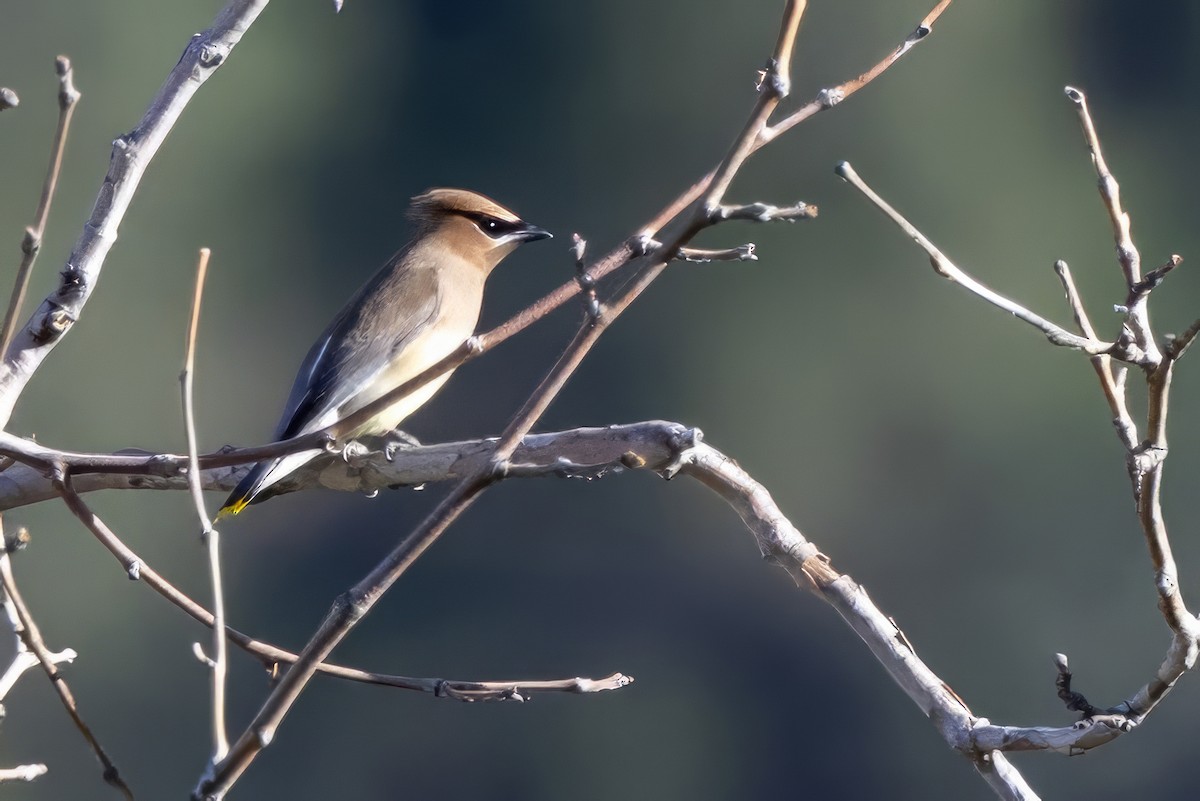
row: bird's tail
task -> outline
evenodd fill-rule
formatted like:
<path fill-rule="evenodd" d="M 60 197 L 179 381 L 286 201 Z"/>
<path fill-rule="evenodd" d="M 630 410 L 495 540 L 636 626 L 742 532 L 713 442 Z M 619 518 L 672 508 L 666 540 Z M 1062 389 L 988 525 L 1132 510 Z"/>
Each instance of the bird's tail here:
<path fill-rule="evenodd" d="M 323 452 L 319 449 L 300 452 L 257 463 L 239 483 L 220 509 L 217 515 L 218 520 L 238 514 L 250 504 L 259 502 L 279 493 L 272 490 L 273 486 Z"/>

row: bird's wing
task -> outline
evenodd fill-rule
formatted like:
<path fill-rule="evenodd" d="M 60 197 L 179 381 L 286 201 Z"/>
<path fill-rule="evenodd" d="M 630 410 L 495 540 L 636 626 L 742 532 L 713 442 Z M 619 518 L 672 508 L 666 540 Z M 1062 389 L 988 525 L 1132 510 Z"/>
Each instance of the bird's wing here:
<path fill-rule="evenodd" d="M 310 350 L 300 368 L 277 429 L 277 439 L 289 438 L 313 429 L 307 428 L 347 402 L 385 369 L 392 358 L 410 344 L 438 313 L 440 300 L 437 276 L 431 269 L 409 269 L 396 272 L 385 269 L 370 280 L 343 309 Z M 401 319 L 395 319 L 395 304 L 386 304 L 381 294 L 393 299 L 399 295 L 405 298 L 405 313 Z"/>

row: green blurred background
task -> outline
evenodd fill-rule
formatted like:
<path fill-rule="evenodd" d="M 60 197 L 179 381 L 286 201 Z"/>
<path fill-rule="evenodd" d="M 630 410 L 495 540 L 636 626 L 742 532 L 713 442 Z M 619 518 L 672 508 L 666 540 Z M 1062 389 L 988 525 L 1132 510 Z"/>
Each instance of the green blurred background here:
<path fill-rule="evenodd" d="M 1168 645 L 1116 438 L 1088 363 L 933 276 L 922 254 L 831 171 L 845 158 L 966 269 L 1052 318 L 1068 320 L 1051 263 L 1069 260 L 1098 324 L 1112 333 L 1121 294 L 1110 232 L 1064 83 L 1086 89 L 1148 266 L 1194 252 L 1194 192 L 1200 6 L 1184 2 L 956 2 L 927 41 L 880 81 L 759 153 L 734 185 L 731 200 L 819 203 L 821 218 L 798 226 L 729 224 L 701 239 L 711 247 L 755 240 L 760 262 L 674 267 L 605 338 L 543 420 L 541 430 L 663 417 L 697 426 L 767 486 L 791 518 L 897 619 L 922 656 L 981 714 L 1001 723 L 1063 725 L 1073 720 L 1054 696 L 1052 653 L 1065 651 L 1092 701 L 1114 704 L 1148 680 Z M 69 449 L 182 449 L 177 380 L 196 248 L 213 248 L 196 377 L 202 446 L 265 441 L 305 349 L 346 297 L 403 241 L 406 198 L 432 185 L 463 185 L 490 194 L 560 237 L 522 250 L 492 280 L 483 324 L 494 324 L 570 276 L 569 233 L 581 232 L 597 254 L 619 241 L 719 158 L 753 102 L 753 77 L 775 39 L 780 0 L 394 3 L 275 2 L 189 107 L 147 173 L 84 317 L 25 393 L 11 429 Z M 619 693 L 587 697 L 540 695 L 527 704 L 466 705 L 332 680 L 315 682 L 234 793 L 241 798 L 577 799 L 988 798 L 989 793 L 830 611 L 765 563 L 733 513 L 693 483 L 630 474 L 597 482 L 513 481 L 489 493 L 414 568 L 335 655 L 340 661 L 388 672 L 478 679 L 632 673 L 638 683 Z M 51 645 L 81 652 L 67 673 L 87 719 L 142 798 L 185 798 L 208 756 L 207 675 L 189 651 L 206 633 L 122 571 L 58 504 L 7 514 L 35 534 L 17 573 Z M 220 2 L 9 0 L 0 30 L 0 83 L 20 92 L 21 108 L 0 115 L 2 260 L 11 273 L 38 195 L 55 118 L 53 56 L 70 55 L 83 96 L 32 297 L 50 289 L 93 203 L 114 137 L 132 128 L 193 32 L 207 27 Z M 299 648 L 331 602 L 433 506 L 444 487 L 365 498 L 317 492 L 276 499 L 226 526 L 229 601 L 236 626 L 279 645 Z M 1194 797 L 1196 683 L 1186 680 L 1140 732 L 1090 757 L 1024 756 L 1016 764 L 1046 797 Z M 424 441 L 494 434 L 534 386 L 579 320 L 573 305 L 465 369 L 407 427 Z M 933 0 L 813 1 L 800 35 L 795 103 L 866 68 L 913 29 Z M 4 791 L 12 799 L 110 798 L 92 758 L 40 676 L 28 675 L 7 700 L 0 764 L 47 761 L 48 776 Z M 204 560 L 185 493 L 92 495 L 96 510 L 155 566 L 195 596 L 206 598 Z M 1166 499 L 1187 596 L 1196 596 L 1200 371 L 1189 359 L 1177 377 Z M 1155 296 L 1154 320 L 1168 332 L 1196 317 L 1200 281 L 1189 263 Z M 234 653 L 231 720 L 244 724 L 267 689 L 256 664 Z"/>

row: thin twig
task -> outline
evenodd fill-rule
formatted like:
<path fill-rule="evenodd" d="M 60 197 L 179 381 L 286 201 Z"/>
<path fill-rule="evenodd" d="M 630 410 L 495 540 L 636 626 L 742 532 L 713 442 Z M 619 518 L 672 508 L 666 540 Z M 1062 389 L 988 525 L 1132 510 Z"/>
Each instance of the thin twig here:
<path fill-rule="evenodd" d="M 706 263 L 716 261 L 758 261 L 755 243 L 747 243 L 733 248 L 717 249 L 710 249 L 686 247 L 680 248 L 677 252 L 675 258 L 679 260 L 694 263 Z"/>
<path fill-rule="evenodd" d="M 1068 86 L 1064 90 L 1068 98 L 1075 106 L 1098 180 L 1098 188 L 1111 221 L 1118 260 L 1123 272 L 1129 295 L 1126 307 L 1126 329 L 1139 350 L 1145 354 L 1142 366 L 1151 369 L 1161 360 L 1161 354 L 1152 333 L 1146 303 L 1146 293 L 1137 289 L 1142 280 L 1139 252 L 1131 238 L 1131 221 L 1121 202 L 1119 185 L 1109 168 L 1103 154 L 1096 129 L 1084 93 L 1079 89 Z"/>
<path fill-rule="evenodd" d="M 77 704 L 64 678 L 57 668 L 58 663 L 70 660 L 65 657 L 66 652 L 55 654 L 47 648 L 35 622 L 18 589 L 12 571 L 10 554 L 5 551 L 0 554 L 0 582 L 17 615 L 20 625 L 17 634 L 28 649 L 35 655 L 52 684 L 68 714 L 102 766 L 104 781 L 121 792 L 130 801 L 134 796 L 115 765 L 80 714 Z"/>
<path fill-rule="evenodd" d="M 1200 333 L 1200 319 L 1197 319 L 1182 333 L 1170 338 L 1170 342 L 1168 348 L 1168 357 L 1175 360 L 1180 359 L 1186 351 L 1192 344 Z"/>
<path fill-rule="evenodd" d="M 754 144 L 754 150 L 761 148 L 792 128 L 818 113 L 832 108 L 879 77 L 917 44 L 925 40 L 932 31 L 934 24 L 950 4 L 952 0 L 941 0 L 935 6 L 897 48 L 871 68 L 857 77 L 837 85 L 820 90 L 814 99 L 779 122 L 763 130 Z M 707 188 L 714 174 L 710 172 L 668 205 L 640 233 L 649 236 L 656 236 L 659 230 L 702 194 Z"/>
<path fill-rule="evenodd" d="M 619 673 L 602 679 L 568 679 L 551 681 L 547 684 L 523 680 L 504 682 L 408 677 L 367 671 L 323 662 L 317 671 L 331 677 L 416 691 L 453 699 L 466 700 L 465 696 L 483 687 L 493 686 L 497 688 L 496 699 L 510 698 L 508 689 L 515 685 L 519 688 L 569 692 L 593 692 L 624 687 L 633 680 Z M 74 489 L 69 473 L 59 470 L 55 484 L 56 490 L 79 520 L 118 561 L 129 578 L 141 581 L 191 617 L 206 626 L 213 627 L 215 620 L 213 614 L 170 583 L 129 547 L 96 515 Z M 227 626 L 226 635 L 230 641 L 258 659 L 266 667 L 273 670 L 280 664 L 292 664 L 299 658 L 297 654 L 259 640 Z M 468 700 L 478 700 L 478 691 Z"/>
<path fill-rule="evenodd" d="M 1129 452 L 1137 446 L 1137 427 L 1128 410 L 1124 382 L 1118 381 L 1114 375 L 1111 357 L 1106 354 L 1091 355 L 1090 360 L 1099 379 L 1112 415 L 1113 422 L 1119 438 Z M 1057 260 L 1053 266 L 1062 284 L 1067 301 L 1080 332 L 1087 338 L 1096 339 L 1096 333 L 1076 286 L 1068 264 L 1062 260 Z M 1123 371 L 1125 367 L 1121 366 L 1117 368 Z"/>
<path fill-rule="evenodd" d="M 717 220 L 747 220 L 761 222 L 781 221 L 788 222 L 795 222 L 799 220 L 815 219 L 820 211 L 816 205 L 800 202 L 792 206 L 782 207 L 758 202 L 744 205 L 721 205 L 714 210 L 713 217 Z"/>
<path fill-rule="evenodd" d="M 185 364 L 180 376 L 183 411 L 189 461 L 188 482 L 199 521 L 208 557 L 213 599 L 213 617 L 212 635 L 214 655 L 207 662 L 211 670 L 212 693 L 213 764 L 223 758 L 228 751 L 225 717 L 225 692 L 228 660 L 225 634 L 226 622 L 222 575 L 221 571 L 219 533 L 212 525 L 204 503 L 200 472 L 195 421 L 193 393 L 195 352 L 204 284 L 211 251 L 207 248 L 200 248 L 198 259 L 193 300 L 185 342 Z"/>
<path fill-rule="evenodd" d="M 41 246 L 62 163 L 71 121 L 76 104 L 81 97 L 73 83 L 73 72 L 69 59 L 63 55 L 56 58 L 55 68 L 59 81 L 58 101 L 59 105 L 59 117 L 51 151 L 51 158 L 36 212 L 34 224 L 25 230 L 21 246 L 22 256 L 7 311 L 0 329 L 0 354 L 6 353 L 14 335 L 21 308 L 24 302 L 33 266 Z"/>
<path fill-rule="evenodd" d="M 923 234 L 863 181 L 848 162 L 841 162 L 836 169 L 836 173 L 857 189 L 888 217 L 910 238 L 929 255 L 932 268 L 941 276 L 960 285 L 982 299 L 1040 330 L 1052 344 L 1080 350 L 1092 355 L 1110 352 L 1114 344 L 1090 337 L 1076 335 L 1036 314 L 1015 301 L 992 290 L 967 274 L 953 263 Z"/>
<path fill-rule="evenodd" d="M 1139 348 L 1143 355 L 1137 362 L 1146 373 L 1148 397 L 1145 442 L 1129 451 L 1127 465 L 1138 513 L 1154 569 L 1160 609 L 1175 636 L 1191 651 L 1198 647 L 1200 625 L 1186 607 L 1179 588 L 1178 573 L 1161 508 L 1161 489 L 1167 448 L 1166 423 L 1176 350 L 1172 348 L 1164 359 L 1150 322 L 1148 301 L 1152 288 L 1182 260 L 1175 255 L 1166 265 L 1151 271 L 1144 279 L 1141 273 L 1139 253 L 1132 239 L 1130 216 L 1122 206 L 1119 185 L 1104 157 L 1096 128 L 1083 91 L 1067 86 L 1064 93 L 1075 106 L 1098 179 L 1099 190 L 1112 224 L 1117 252 L 1128 290 L 1122 334 L 1118 344 L 1126 352 Z M 1156 700 L 1170 688 L 1169 683 Z"/>

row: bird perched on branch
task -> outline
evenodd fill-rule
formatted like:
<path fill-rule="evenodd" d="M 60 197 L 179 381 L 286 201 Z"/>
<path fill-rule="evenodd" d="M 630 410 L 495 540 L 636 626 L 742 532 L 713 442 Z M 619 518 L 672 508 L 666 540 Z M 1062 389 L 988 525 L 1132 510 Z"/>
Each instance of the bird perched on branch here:
<path fill-rule="evenodd" d="M 301 366 L 276 431 L 278 441 L 317 431 L 345 418 L 440 361 L 471 336 L 478 321 L 486 278 L 499 262 L 522 243 L 551 237 L 547 231 L 522 221 L 516 214 L 480 194 L 460 189 L 437 188 L 413 198 L 408 213 L 415 229 L 411 241 L 354 295 L 311 348 Z M 273 486 L 322 452 L 319 448 L 258 462 L 229 496 L 217 517 L 237 514 L 247 506 L 273 496 Z M 386 434 L 431 398 L 450 376 L 450 370 L 402 397 L 344 435 Z"/>

